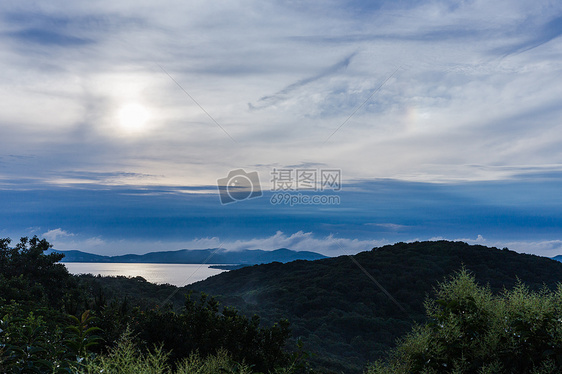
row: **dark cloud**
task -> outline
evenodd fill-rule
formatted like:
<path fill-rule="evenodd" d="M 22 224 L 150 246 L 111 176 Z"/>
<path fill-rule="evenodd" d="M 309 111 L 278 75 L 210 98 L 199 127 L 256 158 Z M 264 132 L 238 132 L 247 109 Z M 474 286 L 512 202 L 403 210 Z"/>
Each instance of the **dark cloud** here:
<path fill-rule="evenodd" d="M 68 35 L 55 31 L 36 28 L 31 28 L 9 33 L 5 35 L 16 39 L 21 42 L 26 42 L 50 46 L 58 46 L 73 47 L 83 45 L 91 44 L 95 41 L 87 38 L 82 38 L 70 35 Z"/>
<path fill-rule="evenodd" d="M 58 173 L 63 177 L 67 177 L 79 179 L 95 180 L 102 181 L 112 178 L 123 177 L 134 177 L 141 178 L 154 177 L 154 175 L 137 173 L 127 172 L 100 172 L 78 171 L 69 171 Z"/>
<path fill-rule="evenodd" d="M 32 227 L 76 233 L 76 237 L 100 237 L 117 240 L 182 240 L 217 236 L 245 239 L 272 235 L 277 231 L 357 238 L 404 240 L 434 236 L 541 239 L 558 238 L 562 224 L 558 170 L 517 168 L 519 162 L 546 166 L 560 162 L 560 86 L 556 55 L 529 54 L 527 59 L 499 66 L 481 52 L 506 41 L 519 41 L 505 50 L 509 53 L 530 50 L 562 35 L 561 13 L 543 5 L 444 1 L 392 0 L 328 2 L 316 0 L 309 2 L 287 2 L 272 6 L 232 6 L 226 10 L 166 2 L 127 9 L 124 4 L 78 3 L 64 7 L 59 0 L 48 6 L 54 13 L 41 12 L 36 4 L 5 2 L 0 7 L 5 52 L 2 125 L 0 167 L 0 210 L 2 230 L 16 231 Z M 343 185 L 340 206 L 299 206 L 271 205 L 269 190 L 262 198 L 221 206 L 214 182 L 228 168 L 254 164 L 258 167 L 321 168 L 340 164 L 346 177 L 386 176 L 417 180 L 506 179 L 502 182 L 446 183 L 437 184 L 384 180 Z M 248 137 L 243 146 L 223 145 L 198 127 L 202 122 L 152 66 L 153 59 L 182 68 L 182 77 L 220 122 L 231 122 L 237 135 Z M 135 137 L 120 131 L 114 116 L 127 100 L 141 100 L 153 111 L 154 127 Z M 354 113 L 354 107 L 362 111 L 344 143 L 318 148 L 317 133 L 341 124 L 340 118 Z M 399 65 L 408 66 L 408 73 L 378 91 L 375 87 Z M 279 84 L 279 77 L 297 71 L 297 79 Z M 279 110 L 247 112 L 246 103 L 254 110 L 283 104 Z M 50 63 L 65 74 L 54 75 L 44 67 Z M 513 170 L 490 169 L 489 165 L 513 165 Z M 168 186 L 181 181 L 205 186 Z M 37 154 L 34 160 L 7 154 Z M 36 52 L 50 58 L 29 58 Z M 467 171 L 467 164 L 484 164 Z M 510 12 L 497 11 L 510 5 Z M 519 25 L 513 19 L 527 19 Z"/>
<path fill-rule="evenodd" d="M 562 16 L 559 16 L 529 32 L 530 36 L 524 42 L 498 49 L 494 52 L 507 56 L 513 54 L 522 53 L 531 50 L 549 42 L 554 39 L 562 35 Z"/>
<path fill-rule="evenodd" d="M 423 0 L 347 0 L 338 2 L 336 8 L 330 8 L 325 1 L 308 1 L 304 2 L 286 1 L 283 3 L 290 9 L 317 15 L 320 14 L 331 13 L 340 17 L 344 15 L 350 16 L 356 18 L 367 18 L 383 10 L 412 9 L 420 5 L 428 3 Z M 447 1 L 441 1 L 444 3 L 450 3 Z M 448 7 L 454 7 L 452 4 Z"/>
<path fill-rule="evenodd" d="M 94 42 L 92 39 L 78 35 L 79 30 L 81 35 L 90 31 L 93 25 L 100 23 L 100 20 L 93 17 L 82 17 L 72 18 L 59 15 L 51 15 L 39 12 L 22 12 L 18 13 L 8 12 L 2 17 L 7 24 L 11 26 L 14 30 L 4 34 L 20 43 L 28 43 L 49 46 L 73 47 L 90 44 Z"/>
<path fill-rule="evenodd" d="M 168 241 L 220 235 L 221 239 L 242 239 L 271 235 L 276 232 L 311 232 L 320 236 L 337 235 L 338 237 L 377 240 L 403 241 L 432 236 L 457 237 L 472 237 L 479 233 L 489 239 L 534 240 L 557 239 L 562 220 L 562 202 L 559 198 L 559 179 L 540 181 L 522 179 L 500 182 L 477 182 L 442 184 L 381 180 L 348 184 L 337 194 L 342 198 L 339 206 L 308 205 L 292 206 L 270 204 L 271 191 L 264 191 L 263 197 L 222 206 L 213 186 L 158 186 L 79 188 L 42 185 L 36 189 L 4 190 L 0 192 L 0 215 L 6 218 L 2 226 L 10 232 L 18 232 L 27 227 L 60 227 L 69 232 L 88 237 L 100 237 L 110 240 L 157 240 Z"/>
<path fill-rule="evenodd" d="M 286 168 L 291 168 L 295 169 L 300 168 L 320 168 L 325 167 L 328 165 L 326 163 L 310 162 L 300 162 L 302 163 L 291 165 L 287 165 Z"/>
<path fill-rule="evenodd" d="M 542 168 L 528 168 L 531 169 L 514 175 L 513 178 L 516 179 L 528 180 L 541 181 L 547 180 L 554 181 L 558 181 L 558 182 L 562 181 L 562 170 L 545 170 Z"/>
<path fill-rule="evenodd" d="M 272 95 L 265 96 L 259 99 L 256 105 L 249 103 L 249 109 L 262 109 L 286 100 L 289 98 L 289 94 L 298 89 L 304 86 L 336 73 L 348 67 L 356 53 L 353 53 L 342 60 L 326 69 L 320 73 L 315 75 L 298 81 L 289 85 L 280 91 Z"/>
<path fill-rule="evenodd" d="M 3 34 L 21 43 L 27 43 L 52 47 L 76 47 L 97 43 L 99 37 L 110 32 L 114 32 L 118 29 L 134 26 L 142 26 L 146 23 L 139 19 L 108 13 L 103 15 L 69 16 L 62 14 L 49 14 L 36 11 L 37 12 L 8 12 L 1 17 L 12 30 Z"/>
<path fill-rule="evenodd" d="M 288 39 L 298 42 L 303 42 L 309 44 L 323 43 L 332 44 L 343 44 L 361 42 L 384 41 L 424 41 L 431 42 L 453 40 L 460 40 L 484 38 L 489 38 L 490 36 L 499 34 L 499 30 L 493 28 L 487 29 L 453 26 L 436 26 L 428 29 L 426 28 L 412 32 L 408 31 L 393 33 L 367 33 L 355 34 L 333 35 L 335 36 L 321 35 L 293 36 Z"/>

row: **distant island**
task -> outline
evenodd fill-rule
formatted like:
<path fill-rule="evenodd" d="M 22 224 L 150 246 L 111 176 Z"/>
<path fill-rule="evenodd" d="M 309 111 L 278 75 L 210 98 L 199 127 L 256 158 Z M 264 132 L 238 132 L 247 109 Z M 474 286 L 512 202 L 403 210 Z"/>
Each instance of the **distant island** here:
<path fill-rule="evenodd" d="M 61 250 L 52 250 L 48 251 L 64 254 L 66 256 L 59 262 L 63 263 L 67 262 L 116 263 L 142 263 L 187 264 L 213 264 L 213 267 L 225 270 L 232 270 L 250 265 L 263 264 L 275 262 L 285 263 L 297 260 L 306 260 L 310 261 L 327 258 L 328 257 L 315 252 L 305 251 L 296 251 L 284 248 L 270 251 L 262 250 L 249 250 L 249 249 L 233 251 L 220 248 L 218 249 L 204 249 L 194 250 L 184 249 L 172 251 L 150 252 L 142 255 L 130 254 L 115 256 L 105 256 L 74 250 L 63 251 Z"/>

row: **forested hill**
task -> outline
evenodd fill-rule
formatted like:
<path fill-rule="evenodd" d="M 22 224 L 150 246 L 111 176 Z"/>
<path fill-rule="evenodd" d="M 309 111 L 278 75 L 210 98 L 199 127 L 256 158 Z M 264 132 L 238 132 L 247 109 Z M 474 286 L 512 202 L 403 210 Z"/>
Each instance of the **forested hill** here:
<path fill-rule="evenodd" d="M 398 243 L 358 254 L 353 257 L 377 282 L 389 292 L 400 306 L 396 305 L 349 256 L 312 261 L 297 261 L 285 264 L 275 263 L 249 267 L 221 274 L 195 284 L 191 288 L 218 296 L 226 304 L 236 306 L 247 313 L 257 313 L 268 323 L 286 316 L 291 323 L 294 337 L 301 337 L 307 350 L 317 353 L 312 360 L 325 369 L 348 372 L 359 372 L 366 362 L 383 356 L 396 340 L 410 330 L 413 321 L 423 321 L 423 302 L 437 284 L 463 267 L 472 272 L 480 284 L 489 284 L 494 292 L 513 287 L 519 279 L 533 289 L 540 289 L 544 284 L 553 289 L 562 279 L 562 263 L 543 257 L 521 254 L 505 249 L 491 248 L 459 242 L 436 241 L 432 242 Z"/>

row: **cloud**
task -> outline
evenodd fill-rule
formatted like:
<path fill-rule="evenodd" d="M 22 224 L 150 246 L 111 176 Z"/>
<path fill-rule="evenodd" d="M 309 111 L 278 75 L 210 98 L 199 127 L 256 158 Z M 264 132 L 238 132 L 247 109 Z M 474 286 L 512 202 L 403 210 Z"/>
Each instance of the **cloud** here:
<path fill-rule="evenodd" d="M 469 238 L 458 238 L 451 240 L 454 241 L 459 241 L 474 245 L 478 244 L 481 245 L 488 245 L 486 244 L 487 240 L 481 235 L 479 233 L 475 239 Z M 427 240 L 433 241 L 448 240 L 450 240 L 443 237 L 433 237 Z"/>
<path fill-rule="evenodd" d="M 264 238 L 257 238 L 224 243 L 224 248 L 233 250 L 250 249 L 255 249 L 272 250 L 282 248 L 286 248 L 301 251 L 312 251 L 331 256 L 338 254 L 354 254 L 361 251 L 365 251 L 381 245 L 388 244 L 388 240 L 364 240 L 341 238 L 330 235 L 323 237 L 315 237 L 312 232 L 305 232 L 301 231 L 288 235 L 278 230 L 275 235 Z"/>
<path fill-rule="evenodd" d="M 535 254 L 548 257 L 553 257 L 558 255 L 562 255 L 562 240 L 546 240 L 544 241 L 508 241 L 504 242 L 506 247 L 519 252 L 524 253 L 531 254 Z"/>
<path fill-rule="evenodd" d="M 359 14 L 366 4 L 330 4 L 300 6 L 283 3 L 256 6 L 253 1 L 207 8 L 198 6 L 185 13 L 177 6 L 155 5 L 127 8 L 128 1 L 112 4 L 103 1 L 91 5 L 79 1 L 59 12 L 9 3 L 1 4 L 5 25 L 1 32 L 31 37 L 24 50 L 14 43 L 2 42 L 7 58 L 1 63 L 0 78 L 5 82 L 0 97 L 7 105 L 0 118 L 6 124 L 0 145 L 5 153 L 34 156 L 34 160 L 18 161 L 2 171 L 3 178 L 61 179 L 69 170 L 104 173 L 118 171 L 150 176 L 154 184 L 210 185 L 227 170 L 259 164 L 297 165 L 303 161 L 342 168 L 350 178 L 392 178 L 427 181 L 501 179 L 505 174 L 482 173 L 466 165 L 513 165 L 525 160 L 535 165 L 550 163 L 562 140 L 555 132 L 561 110 L 554 99 L 562 94 L 556 73 L 557 53 L 510 57 L 500 61 L 488 51 L 529 37 L 530 26 L 520 26 L 526 17 L 537 25 L 542 40 L 558 36 L 557 5 L 530 7 L 524 4 L 470 2 L 454 7 L 444 2 L 391 4 L 385 1 Z M 120 132 L 114 123 L 120 107 L 130 101 L 142 103 L 152 114 L 149 130 L 134 138 Z M 321 142 L 351 114 L 397 66 L 405 67 L 359 110 L 327 146 Z M 239 143 L 234 143 L 157 68 L 160 63 Z M 62 53 L 31 59 L 27 56 L 46 51 L 66 36 L 94 42 L 81 45 L 67 45 Z M 248 110 L 248 102 L 263 110 Z"/>
<path fill-rule="evenodd" d="M 249 108 L 252 110 L 265 108 L 271 106 L 288 99 L 288 95 L 294 91 L 304 86 L 339 72 L 348 67 L 356 53 L 353 53 L 321 72 L 313 76 L 303 79 L 291 84 L 274 94 L 265 96 L 259 99 L 256 105 L 249 104 Z"/>
<path fill-rule="evenodd" d="M 419 1 L 335 2 L 260 2 L 249 0 L 201 6 L 196 2 L 177 3 L 169 1 L 139 4 L 131 0 L 90 2 L 53 0 L 46 3 L 0 2 L 0 9 L 1 87 L 0 183 L 4 231 L 19 232 L 29 227 L 65 227 L 54 237 L 58 244 L 91 249 L 113 251 L 147 250 L 187 245 L 216 245 L 218 238 L 237 244 L 305 247 L 318 244 L 333 252 L 338 239 L 355 249 L 372 246 L 370 239 L 391 241 L 433 236 L 472 238 L 478 233 L 489 241 L 509 237 L 524 241 L 558 240 L 560 216 L 558 175 L 562 164 L 560 48 L 562 3 L 514 1 L 424 2 Z M 347 194 L 339 207 L 274 207 L 264 199 L 221 207 L 214 192 L 216 181 L 236 169 L 257 170 L 266 181 L 273 167 L 289 165 L 341 169 Z M 134 136 L 119 128 L 118 113 L 127 102 L 142 106 L 151 114 L 145 129 Z M 195 105 L 157 65 L 161 64 L 204 109 Z M 404 67 L 370 98 L 371 94 L 399 65 Z M 206 111 L 237 141 L 233 142 L 210 119 Z M 365 103 L 327 143 L 323 141 Z"/>
<path fill-rule="evenodd" d="M 505 248 L 521 253 L 532 254 L 547 257 L 553 257 L 558 255 L 562 255 L 562 240 L 508 240 L 510 239 L 502 240 L 496 240 L 498 239 L 489 240 L 478 234 L 476 239 L 464 238 L 448 239 L 444 237 L 435 237 L 427 239 L 429 240 L 445 240 L 460 241 L 475 245 L 483 245 L 488 247 Z"/>
<path fill-rule="evenodd" d="M 384 228 L 386 234 L 399 232 L 403 230 L 405 234 L 398 239 L 392 236 L 385 238 L 374 233 L 363 239 L 351 238 L 354 230 L 346 230 L 347 234 L 341 235 L 332 234 L 324 235 L 319 235 L 309 231 L 297 231 L 289 234 L 279 230 L 270 236 L 266 236 L 240 239 L 231 239 L 230 235 L 202 237 L 195 237 L 188 240 L 175 238 L 159 239 L 149 237 L 142 240 L 131 238 L 112 238 L 71 233 L 60 228 L 47 231 L 41 235 L 53 244 L 55 249 L 62 250 L 79 250 L 104 255 L 120 255 L 132 253 L 140 254 L 157 251 L 166 251 L 184 249 L 198 249 L 221 248 L 234 251 L 245 249 L 275 250 L 281 248 L 286 248 L 299 251 L 311 251 L 330 256 L 349 255 L 398 242 L 431 241 L 449 240 L 465 242 L 472 245 L 483 245 L 488 247 L 507 248 L 518 252 L 548 257 L 562 255 L 562 239 L 528 239 L 516 240 L 510 239 L 508 234 L 503 238 L 487 238 L 481 234 L 477 234 L 473 237 L 469 236 L 439 235 L 440 236 L 416 235 L 409 231 L 410 226 L 387 223 L 366 223 L 365 226 L 372 226 Z M 345 227 L 338 227 L 341 231 Z"/>
<path fill-rule="evenodd" d="M 92 237 L 87 237 L 66 231 L 60 228 L 50 230 L 42 234 L 41 237 L 46 239 L 53 245 L 54 249 L 61 250 L 81 250 L 87 252 L 92 252 L 96 253 L 103 249 L 107 246 L 107 242 L 100 237 L 102 236 Z"/>
<path fill-rule="evenodd" d="M 366 225 L 379 227 L 394 231 L 396 231 L 408 228 L 408 226 L 404 225 L 397 224 L 391 223 L 366 223 Z"/>
<path fill-rule="evenodd" d="M 562 16 L 558 16 L 545 23 L 543 23 L 533 29 L 530 27 L 526 27 L 529 31 L 530 36 L 525 41 L 499 50 L 499 52 L 503 53 L 506 55 L 526 52 L 545 44 L 559 37 L 562 33 Z M 542 20 L 538 21 L 542 23 Z"/>
<path fill-rule="evenodd" d="M 41 235 L 50 242 L 55 250 L 80 250 L 86 252 L 96 253 L 100 254 L 107 248 L 108 242 L 102 239 L 100 236 L 96 237 L 85 237 L 82 235 L 73 234 L 60 229 L 55 229 Z"/>
<path fill-rule="evenodd" d="M 55 241 L 59 238 L 71 237 L 75 235 L 73 234 L 61 229 L 62 228 L 58 228 L 56 229 L 50 230 L 42 234 L 42 238 L 43 237 L 51 241 Z"/>
<path fill-rule="evenodd" d="M 131 253 L 139 254 L 157 251 L 166 251 L 184 249 L 206 249 L 221 248 L 235 251 L 245 249 L 251 249 L 272 250 L 284 248 L 300 251 L 311 251 L 321 253 L 328 256 L 335 256 L 345 254 L 353 254 L 391 243 L 386 240 L 364 240 L 341 238 L 331 235 L 323 237 L 318 237 L 309 232 L 300 231 L 289 235 L 279 231 L 270 237 L 236 240 L 222 239 L 218 237 L 197 238 L 182 241 L 174 240 L 149 240 L 139 241 L 134 239 L 108 240 L 101 237 L 84 238 L 80 236 L 55 234 L 44 237 L 54 244 L 55 249 L 62 250 L 79 250 L 104 255 L 119 255 Z"/>
<path fill-rule="evenodd" d="M 280 231 L 269 237 L 235 240 L 222 239 L 218 237 L 196 238 L 188 241 L 166 240 L 148 240 L 140 241 L 132 239 L 122 240 L 107 240 L 100 237 L 81 238 L 58 229 L 51 235 L 42 235 L 54 244 L 55 249 L 62 250 L 77 250 L 104 255 L 112 256 L 133 253 L 140 254 L 157 251 L 166 251 L 184 249 L 206 249 L 221 248 L 235 251 L 245 249 L 275 250 L 281 248 L 286 248 L 299 251 L 311 251 L 330 256 L 350 255 L 399 242 L 430 241 L 448 240 L 465 242 L 472 245 L 483 245 L 488 247 L 505 248 L 521 253 L 533 254 L 548 257 L 562 255 L 562 240 L 519 240 L 521 241 L 488 239 L 479 234 L 475 238 L 465 237 L 447 237 L 443 236 L 427 237 L 414 237 L 404 240 L 390 240 L 384 239 L 362 240 L 339 237 L 333 235 L 323 236 L 317 236 L 310 232 L 299 231 L 291 234 L 286 234 Z"/>
<path fill-rule="evenodd" d="M 62 46 L 69 47 L 89 44 L 94 41 L 85 38 L 81 38 L 49 30 L 32 28 L 26 29 L 11 33 L 7 35 L 17 39 L 21 42 L 30 42 L 50 46 Z"/>

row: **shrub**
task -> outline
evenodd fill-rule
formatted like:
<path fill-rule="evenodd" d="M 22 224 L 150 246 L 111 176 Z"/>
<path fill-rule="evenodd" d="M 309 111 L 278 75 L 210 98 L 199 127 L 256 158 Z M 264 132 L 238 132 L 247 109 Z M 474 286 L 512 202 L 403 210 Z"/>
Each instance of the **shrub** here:
<path fill-rule="evenodd" d="M 367 374 L 392 373 L 541 373 L 561 372 L 562 368 L 562 285 L 554 292 L 546 288 L 537 292 L 530 291 L 521 281 L 511 290 L 505 290 L 499 295 L 493 295 L 488 287 L 482 287 L 476 284 L 473 276 L 463 269 L 446 282 L 439 285 L 436 299 L 427 300 L 425 306 L 429 322 L 421 326 L 416 326 L 394 351 L 387 363 L 378 362 L 368 367 Z"/>

